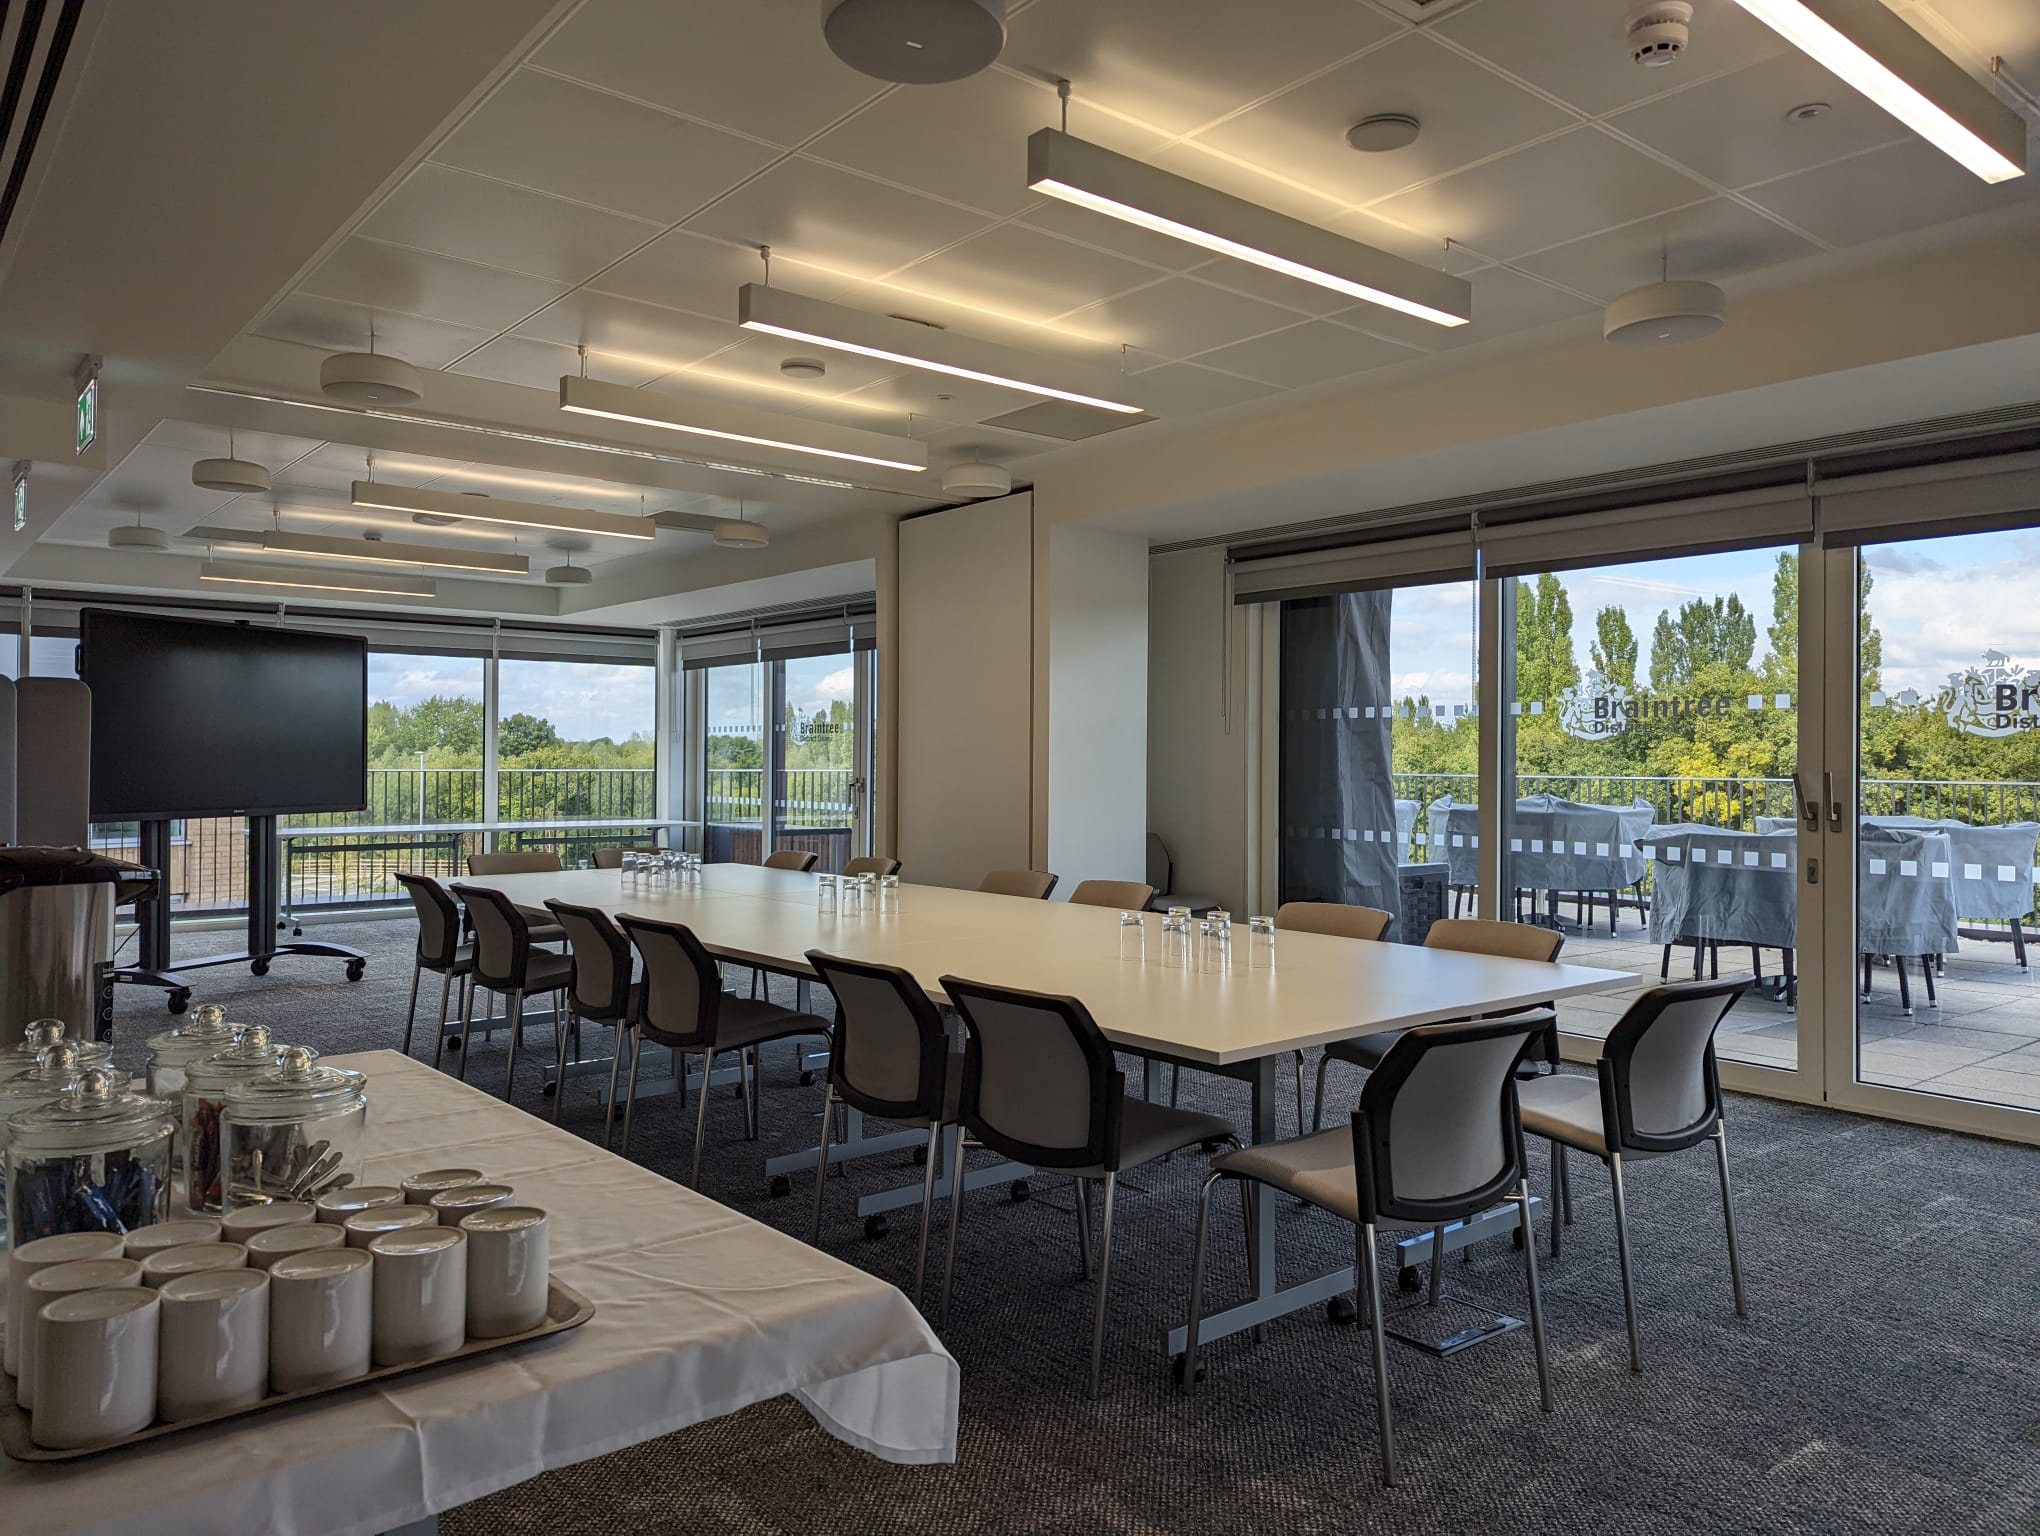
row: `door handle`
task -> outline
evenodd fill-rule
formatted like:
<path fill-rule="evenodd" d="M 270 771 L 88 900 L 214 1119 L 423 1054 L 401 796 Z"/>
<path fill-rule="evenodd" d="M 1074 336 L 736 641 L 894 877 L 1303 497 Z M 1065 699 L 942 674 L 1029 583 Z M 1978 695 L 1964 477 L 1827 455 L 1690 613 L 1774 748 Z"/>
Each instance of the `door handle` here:
<path fill-rule="evenodd" d="M 1842 804 L 1835 795 L 1833 772 L 1825 772 L 1824 776 L 1826 795 L 1829 802 L 1830 829 L 1839 832 L 1844 825 L 1844 816 Z"/>
<path fill-rule="evenodd" d="M 1806 793 L 1805 785 L 1799 773 L 1795 770 L 1793 777 L 1795 792 L 1800 809 L 1799 813 L 1808 832 L 1818 832 L 1820 825 L 1820 805 Z"/>

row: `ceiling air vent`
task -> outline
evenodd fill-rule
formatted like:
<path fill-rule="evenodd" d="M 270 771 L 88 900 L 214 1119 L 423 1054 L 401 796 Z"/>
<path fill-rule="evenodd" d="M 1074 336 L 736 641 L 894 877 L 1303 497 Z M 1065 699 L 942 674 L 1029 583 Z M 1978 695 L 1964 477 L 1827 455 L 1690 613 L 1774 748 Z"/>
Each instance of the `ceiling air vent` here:
<path fill-rule="evenodd" d="M 1062 401 L 1050 400 L 987 419 L 984 425 L 1066 441 L 1078 441 L 1154 420 L 1152 416 L 1145 413 L 1131 415 L 1106 413 Z"/>

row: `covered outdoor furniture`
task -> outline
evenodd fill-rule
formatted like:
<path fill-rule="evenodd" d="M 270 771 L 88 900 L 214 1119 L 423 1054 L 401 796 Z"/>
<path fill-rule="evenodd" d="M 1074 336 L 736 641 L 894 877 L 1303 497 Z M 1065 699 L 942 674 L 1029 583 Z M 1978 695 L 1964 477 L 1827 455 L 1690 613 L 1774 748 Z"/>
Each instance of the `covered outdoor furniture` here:
<path fill-rule="evenodd" d="M 1546 895 L 1547 915 L 1555 920 L 1561 892 L 1578 900 L 1578 919 L 1583 926 L 1592 921 L 1598 896 L 1607 893 L 1611 935 L 1615 930 L 1622 892 L 1633 890 L 1639 911 L 1646 905 L 1642 885 L 1648 862 L 1638 846 L 1656 813 L 1644 802 L 1621 806 L 1566 800 L 1552 794 L 1520 797 L 1507 833 L 1512 884 L 1518 892 Z M 1471 893 L 1478 883 L 1478 805 L 1462 803 L 1447 795 L 1430 804 L 1428 852 L 1448 863 L 1458 917 L 1458 896 Z"/>
<path fill-rule="evenodd" d="M 1871 999 L 1873 957 L 1889 955 L 1896 971 L 1902 1012 L 1913 1015 L 1906 958 L 1919 957 L 1931 1007 L 1938 1007 L 1934 978 L 1936 959 L 1958 947 L 1953 870 L 1954 860 L 1948 832 L 1865 823 L 1859 831 L 1858 943 L 1863 955 L 1863 1001 Z"/>
<path fill-rule="evenodd" d="M 1762 949 L 1781 951 L 1781 987 L 1786 1003 L 1796 1002 L 1797 836 L 1789 819 L 1780 830 L 1753 833 L 1686 822 L 1650 827 L 1638 847 L 1653 864 L 1649 939 L 1663 948 L 1660 979 L 1668 978 L 1672 946 L 1690 943 L 1694 949 L 1694 978 L 1700 978 L 1703 960 L 1711 961 L 1711 974 L 1718 975 L 1720 945 L 1750 948 L 1755 977 L 1763 979 Z"/>

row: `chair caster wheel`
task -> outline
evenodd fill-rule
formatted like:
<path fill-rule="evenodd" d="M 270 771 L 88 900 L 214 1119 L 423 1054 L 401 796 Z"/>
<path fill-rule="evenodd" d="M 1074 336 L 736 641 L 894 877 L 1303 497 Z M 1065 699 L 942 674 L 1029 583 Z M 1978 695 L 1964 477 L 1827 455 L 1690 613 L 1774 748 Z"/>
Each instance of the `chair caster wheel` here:
<path fill-rule="evenodd" d="M 1031 1196 L 1031 1187 L 1025 1179 L 1015 1179 L 1009 1187 L 1009 1196 L 1013 1202 L 1024 1202 Z"/>
<path fill-rule="evenodd" d="M 250 962 L 250 972 L 257 977 L 267 975 L 270 967 L 267 958 L 258 958 Z"/>
<path fill-rule="evenodd" d="M 1172 1381 L 1179 1386 L 1183 1385 L 1185 1380 L 1184 1366 L 1186 1356 L 1179 1354 L 1172 1357 L 1170 1372 Z M 1196 1373 L 1196 1380 L 1202 1382 L 1206 1377 L 1208 1368 L 1201 1362 Z"/>
<path fill-rule="evenodd" d="M 363 978 L 365 971 L 365 962 L 358 960 L 348 961 L 345 973 L 345 977 L 348 982 L 358 982 Z"/>
<path fill-rule="evenodd" d="M 1413 1293 L 1422 1289 L 1422 1279 L 1419 1269 L 1413 1265 L 1399 1268 L 1397 1276 L 1397 1287 L 1400 1292 Z"/>
<path fill-rule="evenodd" d="M 812 1086 L 815 1080 L 814 1073 L 810 1070 L 802 1070 L 799 1075 L 799 1085 L 803 1087 Z"/>
<path fill-rule="evenodd" d="M 166 1004 L 168 1011 L 174 1015 L 181 1015 L 189 1008 L 191 993 L 187 990 L 180 990 L 169 994 Z"/>
<path fill-rule="evenodd" d="M 1511 1242 L 1514 1249 L 1520 1251 L 1524 1245 L 1524 1233 L 1520 1227 L 1511 1233 Z"/>
<path fill-rule="evenodd" d="M 745 1097 L 744 1087 L 741 1078 L 733 1090 L 732 1097 L 741 1100 Z"/>
<path fill-rule="evenodd" d="M 542 1085 L 542 1097 L 549 1099 L 557 1097 L 558 1086 L 557 1082 L 548 1081 Z"/>
<path fill-rule="evenodd" d="M 768 1194 L 774 1198 L 781 1198 L 790 1195 L 792 1187 L 789 1175 L 773 1175 L 768 1182 Z"/>
<path fill-rule="evenodd" d="M 886 1236 L 889 1231 L 889 1223 L 883 1214 L 867 1216 L 864 1222 L 864 1232 L 867 1239 L 877 1240 Z"/>
<path fill-rule="evenodd" d="M 1353 1325 L 1357 1320 L 1357 1309 L 1351 1297 L 1344 1295 L 1338 1295 L 1328 1299 L 1325 1305 L 1326 1318 L 1329 1322 L 1338 1325 Z"/>
<path fill-rule="evenodd" d="M 928 1158 L 928 1148 L 924 1144 L 916 1146 L 912 1149 L 912 1161 L 915 1166 L 925 1166 Z"/>

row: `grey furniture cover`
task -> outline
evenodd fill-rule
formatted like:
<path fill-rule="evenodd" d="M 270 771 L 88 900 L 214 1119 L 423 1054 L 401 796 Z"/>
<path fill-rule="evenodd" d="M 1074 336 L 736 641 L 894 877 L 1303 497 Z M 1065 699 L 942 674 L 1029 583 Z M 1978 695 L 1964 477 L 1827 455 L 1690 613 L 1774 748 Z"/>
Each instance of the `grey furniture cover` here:
<path fill-rule="evenodd" d="M 1655 825 L 1645 831 L 1638 846 L 1653 863 L 1650 933 L 1653 943 L 1666 944 L 1690 940 L 1783 949 L 1796 947 L 1797 832 L 1789 822 L 1781 831 L 1753 833 L 1686 823 Z"/>
<path fill-rule="evenodd" d="M 1565 800 L 1551 794 L 1519 798 L 1508 835 L 1515 885 L 1522 888 L 1570 892 L 1620 891 L 1643 879 L 1648 863 L 1638 846 L 1654 815 L 1649 805 L 1611 806 Z M 1430 807 L 1431 858 L 1439 858 L 1438 837 L 1445 838 L 1444 854 L 1456 885 L 1476 884 L 1478 805 L 1460 803 L 1445 795 Z"/>
<path fill-rule="evenodd" d="M 1941 874 L 1952 882 L 1954 910 L 1958 919 L 1999 920 L 2023 919 L 2033 914 L 2036 843 L 2040 843 L 2040 823 L 2024 822 L 1979 827 L 1952 820 L 1895 816 L 1863 817 L 1864 826 L 1945 832 L 1949 836 L 1951 858 Z M 1791 818 L 1759 817 L 1759 829 L 1793 825 Z"/>
<path fill-rule="evenodd" d="M 1914 827 L 1896 827 L 1865 824 L 1859 832 L 1859 946 L 1865 953 L 1910 956 L 1949 953 L 1957 948 L 1951 840 L 1948 832 Z"/>

